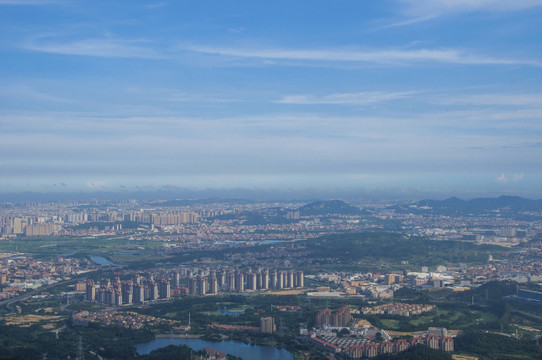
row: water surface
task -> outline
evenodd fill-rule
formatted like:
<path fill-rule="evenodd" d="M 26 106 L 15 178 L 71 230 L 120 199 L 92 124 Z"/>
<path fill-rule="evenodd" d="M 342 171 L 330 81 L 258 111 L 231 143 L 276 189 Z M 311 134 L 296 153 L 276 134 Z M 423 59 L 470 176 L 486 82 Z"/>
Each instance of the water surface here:
<path fill-rule="evenodd" d="M 181 338 L 158 338 L 150 342 L 135 345 L 137 352 L 141 355 L 148 354 L 154 350 L 171 345 L 186 345 L 195 350 L 200 350 L 205 347 L 221 351 L 225 353 L 241 357 L 245 360 L 293 360 L 293 355 L 286 350 L 277 348 L 270 346 L 252 345 L 233 340 L 216 342 L 199 339 Z"/>
<path fill-rule="evenodd" d="M 99 256 L 90 256 L 90 259 L 97 264 L 104 266 L 119 266 L 103 257 Z"/>

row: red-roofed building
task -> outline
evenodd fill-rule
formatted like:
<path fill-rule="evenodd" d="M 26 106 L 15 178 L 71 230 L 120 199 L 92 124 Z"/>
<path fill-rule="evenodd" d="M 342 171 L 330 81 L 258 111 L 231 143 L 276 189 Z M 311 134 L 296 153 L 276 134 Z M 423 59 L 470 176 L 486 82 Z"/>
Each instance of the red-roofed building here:
<path fill-rule="evenodd" d="M 395 341 L 395 352 L 401 352 L 406 350 L 409 348 L 409 344 L 407 341 L 403 339 L 400 339 Z"/>
<path fill-rule="evenodd" d="M 380 343 L 380 354 L 385 354 L 394 352 L 393 351 L 393 346 L 391 342 L 389 341 L 384 341 Z"/>
<path fill-rule="evenodd" d="M 451 337 L 445 337 L 441 339 L 441 344 L 440 349 L 443 351 L 449 352 L 453 352 L 454 350 L 454 339 Z"/>
<path fill-rule="evenodd" d="M 426 345 L 430 348 L 435 349 L 439 349 L 439 340 L 437 336 L 435 335 L 427 335 L 426 340 Z"/>
<path fill-rule="evenodd" d="M 363 346 L 355 345 L 354 346 L 350 346 L 350 347 L 346 349 L 346 351 L 351 358 L 355 359 L 359 359 L 363 357 L 364 355 L 364 350 Z"/>
<path fill-rule="evenodd" d="M 411 345 L 414 346 L 418 344 L 423 344 L 423 339 L 419 337 L 413 337 L 411 340 Z"/>
<path fill-rule="evenodd" d="M 366 344 L 365 347 L 365 356 L 370 358 L 372 357 L 376 357 L 378 354 L 377 344 Z"/>
<path fill-rule="evenodd" d="M 208 348 L 203 348 L 203 349 L 207 354 L 207 359 L 212 360 L 219 360 L 226 359 L 226 354 L 220 351 L 214 349 Z"/>

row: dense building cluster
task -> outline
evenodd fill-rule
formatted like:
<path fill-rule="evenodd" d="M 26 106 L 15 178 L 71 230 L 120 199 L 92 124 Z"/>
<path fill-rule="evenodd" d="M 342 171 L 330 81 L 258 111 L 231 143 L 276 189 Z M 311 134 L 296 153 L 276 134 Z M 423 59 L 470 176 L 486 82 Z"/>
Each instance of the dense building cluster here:
<path fill-rule="evenodd" d="M 72 315 L 72 324 L 75 326 L 87 326 L 91 322 L 99 323 L 104 326 L 118 326 L 131 329 L 140 329 L 146 327 L 150 327 L 166 325 L 173 327 L 177 327 L 181 326 L 181 322 L 177 321 L 139 314 L 134 312 L 124 312 L 108 311 L 96 312 L 82 311 Z"/>
<path fill-rule="evenodd" d="M 45 222 L 44 217 L 34 217 L 26 216 L 20 217 L 4 216 L 0 216 L 0 234 L 7 235 L 41 236 L 46 236 L 57 233 L 61 230 L 62 226 L 60 224 L 51 222 Z"/>
<path fill-rule="evenodd" d="M 5 254 L 0 254 L 0 298 L 8 298 L 28 289 L 52 284 L 97 267 L 89 259 L 58 256 L 47 260 L 39 260 L 30 256 L 26 256 Z"/>
<path fill-rule="evenodd" d="M 92 279 L 88 279 L 86 283 L 86 297 L 88 301 L 95 301 L 103 304 L 120 306 L 135 303 L 143 303 L 146 301 L 151 301 L 161 299 L 169 299 L 171 295 L 170 284 L 167 279 L 161 279 L 157 281 L 153 279 L 142 279 L 138 275 L 132 280 L 121 281 L 118 277 L 112 282 L 110 279 L 102 278 L 98 286 Z"/>
<path fill-rule="evenodd" d="M 185 224 L 192 224 L 198 221 L 198 215 L 193 212 L 173 211 L 166 212 L 146 212 L 142 211 L 136 212 L 99 211 L 89 212 L 72 212 L 63 214 L 58 211 L 53 214 L 47 214 L 40 213 L 39 216 L 0 216 L 0 233 L 4 236 L 47 236 L 60 233 L 67 226 L 89 223 L 111 223 L 115 224 L 107 228 L 113 231 L 117 231 L 122 229 L 120 222 L 128 221 L 156 226 L 176 225 Z"/>
<path fill-rule="evenodd" d="M 436 305 L 422 304 L 417 304 L 395 303 L 389 303 L 370 307 L 366 307 L 362 308 L 363 314 L 375 315 L 379 314 L 383 314 L 404 316 L 419 315 L 425 312 L 429 312 L 436 308 Z"/>
<path fill-rule="evenodd" d="M 233 292 L 239 292 L 274 289 L 291 289 L 304 287 L 304 276 L 303 271 L 280 271 L 267 269 L 258 271 L 241 271 L 233 269 L 220 271 L 200 269 L 198 273 L 194 273 L 189 269 L 185 268 L 164 274 L 156 280 L 153 274 L 143 277 L 139 273 L 134 274 L 132 279 L 122 281 L 117 276 L 113 281 L 103 277 L 97 285 L 91 278 L 86 281 L 86 299 L 104 304 L 118 306 L 162 299 L 169 299 L 172 295 L 196 295 L 200 296 L 215 295 L 220 291 Z"/>
<path fill-rule="evenodd" d="M 352 319 L 351 310 L 350 306 L 344 305 L 335 312 L 333 313 L 330 309 L 326 308 L 319 311 L 316 317 L 316 323 L 317 327 L 321 328 L 334 327 L 346 327 Z"/>
<path fill-rule="evenodd" d="M 197 221 L 198 217 L 197 213 L 189 212 L 169 212 L 163 213 L 141 212 L 130 212 L 129 214 L 125 215 L 125 219 L 135 222 L 140 223 L 156 225 L 174 225 L 194 223 Z"/>
<path fill-rule="evenodd" d="M 454 352 L 454 338 L 441 334 L 439 335 L 432 333 L 431 329 L 422 337 L 412 337 L 409 342 L 407 339 L 386 340 L 376 343 L 366 338 L 346 337 L 338 337 L 334 335 L 319 335 L 316 333 L 308 333 L 305 339 L 327 352 L 334 354 L 337 353 L 344 353 L 354 359 L 375 357 L 379 355 L 402 352 L 418 344 L 424 344 L 430 348 L 447 352 Z"/>

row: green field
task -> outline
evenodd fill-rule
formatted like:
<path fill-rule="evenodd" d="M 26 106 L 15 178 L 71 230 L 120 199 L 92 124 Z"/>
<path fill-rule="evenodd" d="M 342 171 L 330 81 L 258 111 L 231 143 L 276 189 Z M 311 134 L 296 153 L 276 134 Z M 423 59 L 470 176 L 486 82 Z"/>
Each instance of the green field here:
<path fill-rule="evenodd" d="M 380 326 L 388 330 L 401 331 L 418 331 L 425 330 L 429 327 L 444 327 L 450 329 L 461 329 L 472 326 L 479 326 L 484 327 L 485 324 L 492 324 L 498 321 L 498 317 L 490 312 L 476 309 L 471 309 L 464 306 L 457 306 L 457 308 L 443 309 L 437 309 L 423 315 L 408 317 L 381 315 L 377 315 L 369 316 L 368 319 L 377 323 L 375 325 Z"/>
<path fill-rule="evenodd" d="M 75 256 L 86 256 L 93 255 L 104 256 L 116 263 L 123 264 L 144 261 L 150 261 L 164 258 L 161 248 L 165 242 L 152 239 L 146 240 L 131 240 L 127 237 L 117 236 L 76 237 L 68 236 L 60 236 L 58 237 L 26 237 L 3 241 L 0 242 L 0 252 L 12 252 L 27 253 L 39 256 L 54 256 L 64 254 L 69 254 Z"/>

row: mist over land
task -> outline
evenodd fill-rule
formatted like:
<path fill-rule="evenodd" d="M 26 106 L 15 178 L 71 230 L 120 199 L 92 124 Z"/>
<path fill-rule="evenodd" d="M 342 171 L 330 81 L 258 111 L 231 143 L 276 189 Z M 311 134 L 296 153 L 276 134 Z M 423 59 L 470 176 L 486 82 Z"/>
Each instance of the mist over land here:
<path fill-rule="evenodd" d="M 179 199 L 192 200 L 217 199 L 226 201 L 236 199 L 241 199 L 253 201 L 306 201 L 332 199 L 342 199 L 346 201 L 376 201 L 380 200 L 389 201 L 397 200 L 416 201 L 427 199 L 443 200 L 452 197 L 457 197 L 466 200 L 484 197 L 499 197 L 503 193 L 491 191 L 433 191 L 419 188 L 411 189 L 375 189 L 371 190 L 361 189 L 315 189 L 311 188 L 291 189 L 280 188 L 274 189 L 245 188 L 223 189 L 194 189 L 169 186 L 165 189 L 160 189 L 129 191 L 84 191 L 76 192 L 68 191 L 56 192 L 52 191 L 42 192 L 35 191 L 15 192 L 0 192 L 0 201 L 9 202 L 36 201 L 57 201 L 97 199 L 117 201 L 134 199 L 144 201 L 171 200 Z M 519 191 L 511 194 L 531 199 L 537 199 L 538 193 L 527 191 Z"/>

